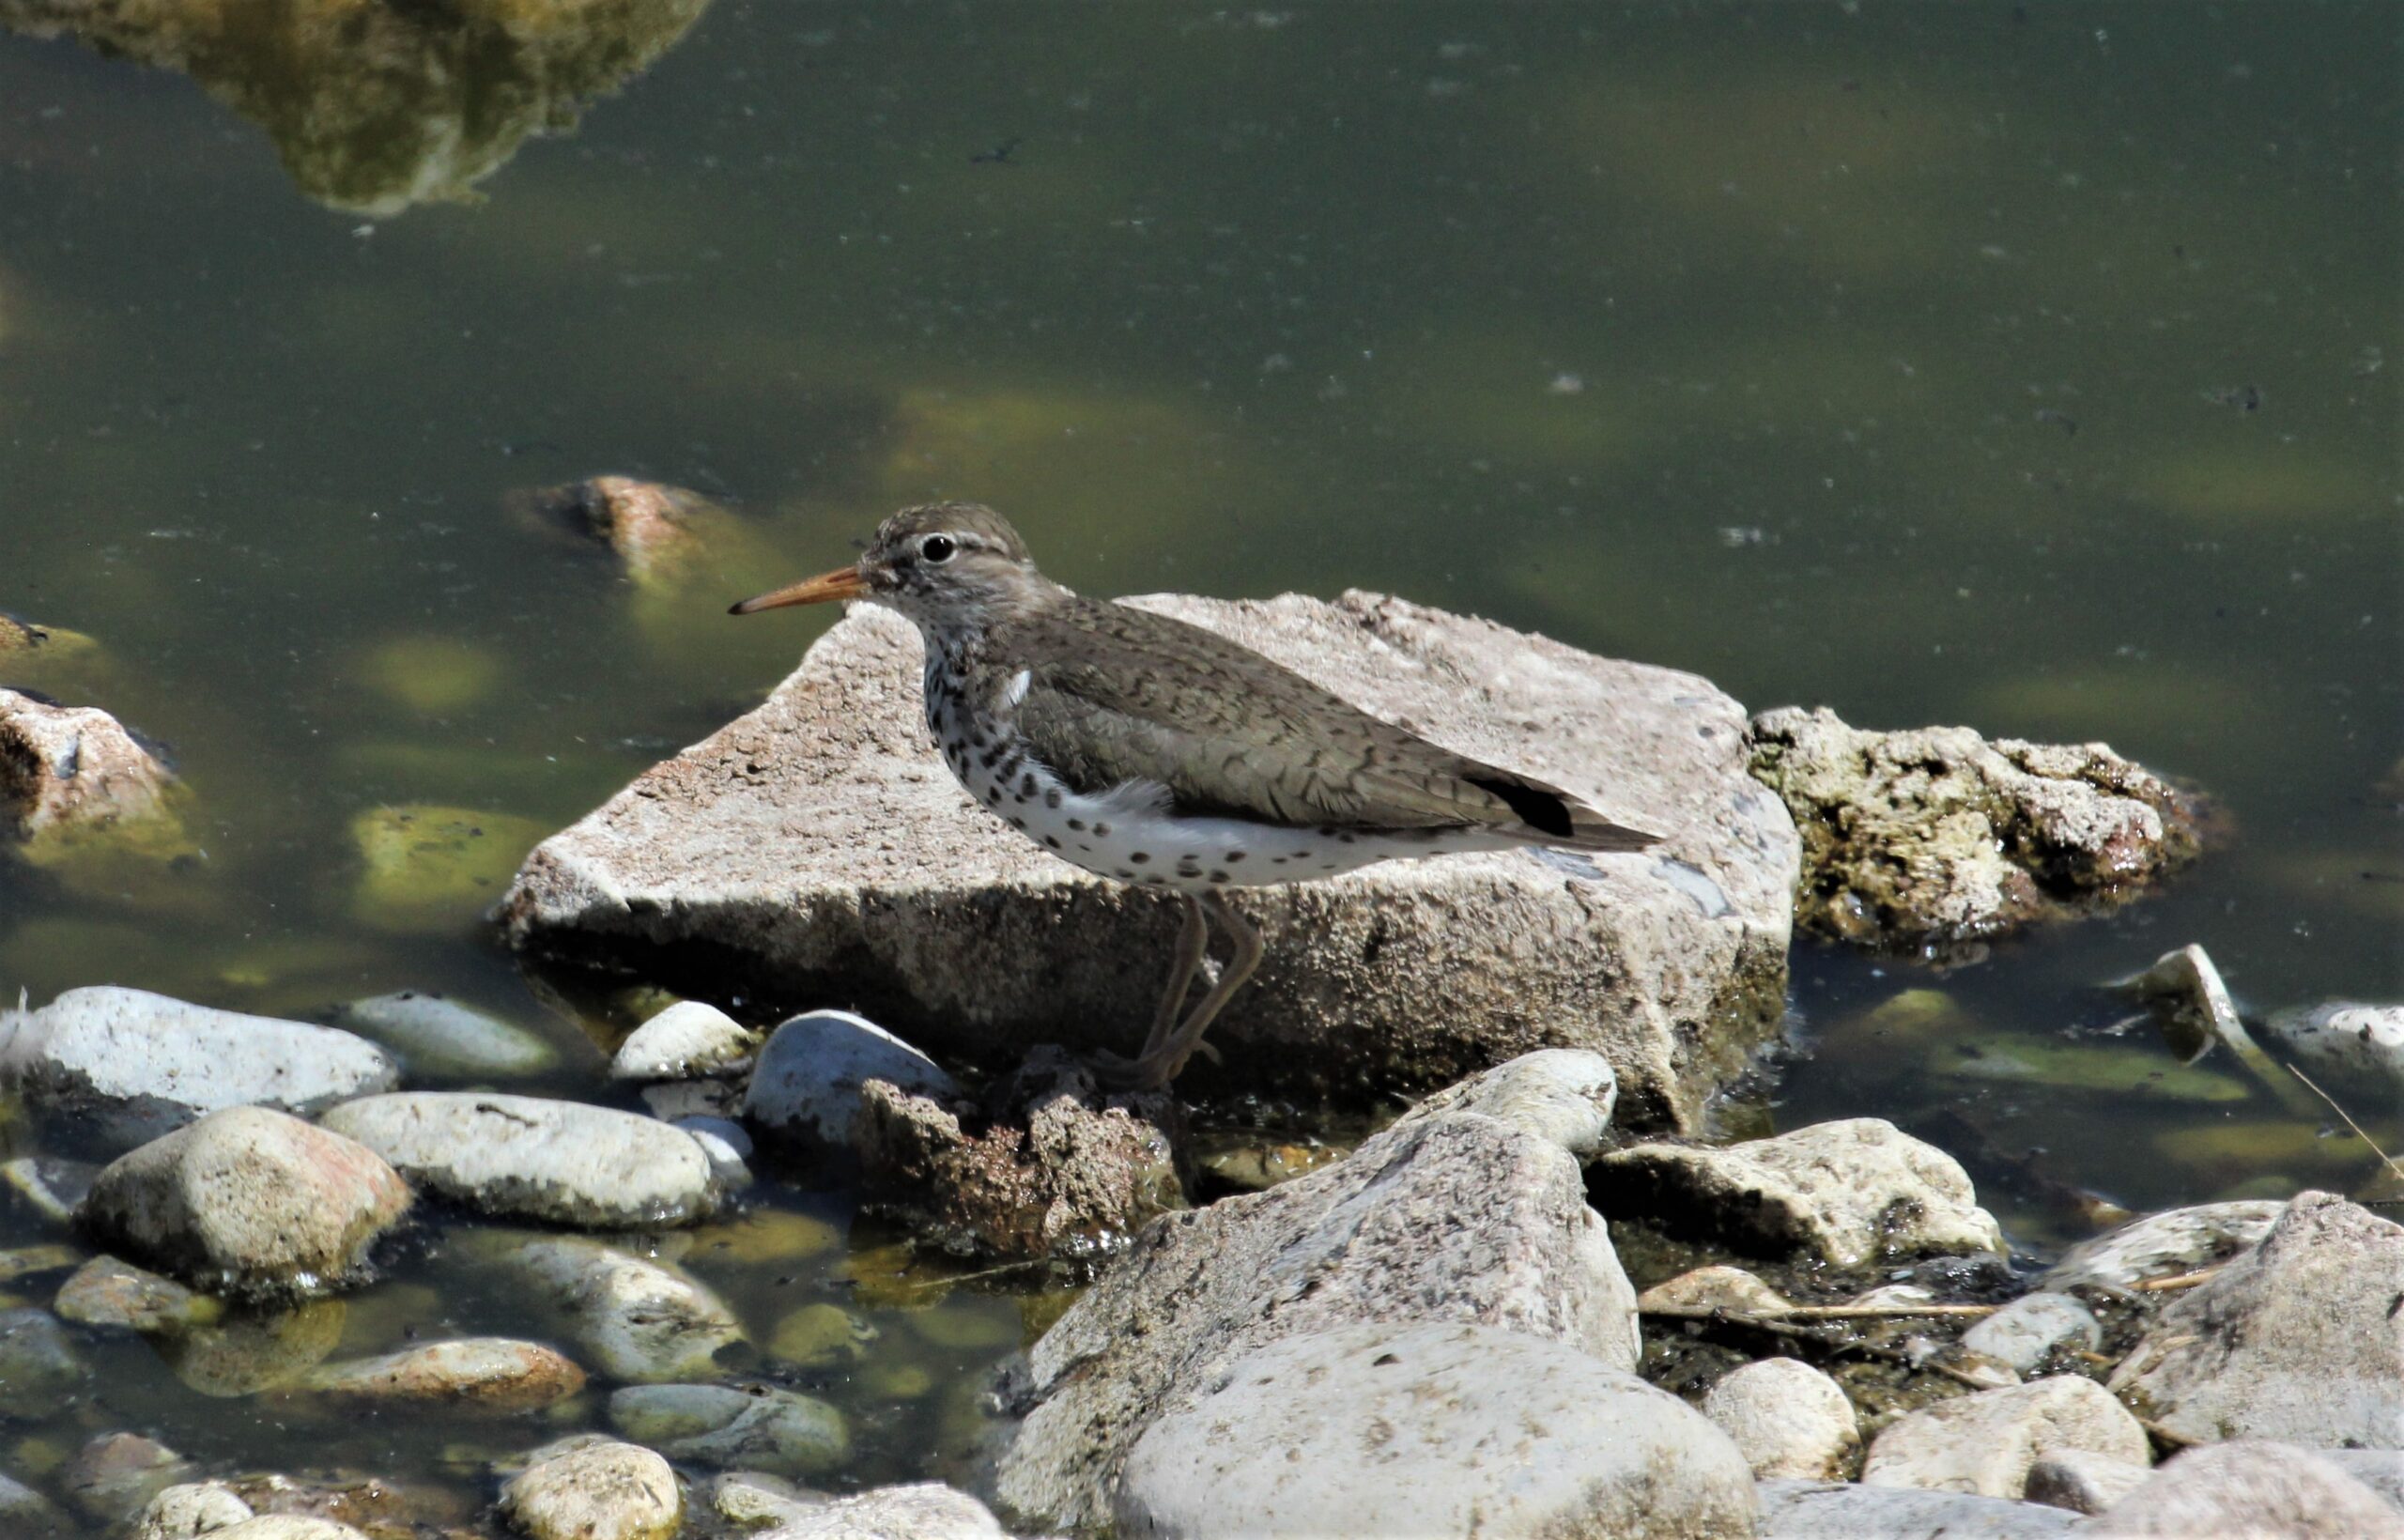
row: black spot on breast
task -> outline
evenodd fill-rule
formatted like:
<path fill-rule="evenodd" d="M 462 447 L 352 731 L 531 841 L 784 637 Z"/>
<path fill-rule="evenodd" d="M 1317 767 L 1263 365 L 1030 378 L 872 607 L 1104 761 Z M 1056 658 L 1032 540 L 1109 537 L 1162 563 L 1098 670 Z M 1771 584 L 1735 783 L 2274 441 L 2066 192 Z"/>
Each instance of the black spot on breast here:
<path fill-rule="evenodd" d="M 1009 821 L 1013 827 L 1024 831 L 1026 825 L 1023 817 L 1011 816 Z"/>
<path fill-rule="evenodd" d="M 1056 851 L 1062 848 L 1061 842 L 1056 837 L 1046 835 L 1043 840 L 1047 847 Z"/>
<path fill-rule="evenodd" d="M 1223 860 L 1229 864 L 1239 863 L 1245 858 L 1246 853 L 1241 849 L 1225 853 Z"/>
<path fill-rule="evenodd" d="M 1047 789 L 1044 797 L 1044 802 L 1047 808 L 1057 809 L 1062 806 L 1063 796 L 1061 790 L 1057 786 Z"/>
<path fill-rule="evenodd" d="M 1037 783 L 1033 775 L 1029 773 L 1023 777 L 1020 785 L 1020 796 L 1025 797 L 1031 797 L 1037 790 Z"/>
<path fill-rule="evenodd" d="M 1151 858 L 1148 852 L 1132 852 L 1129 857 L 1130 861 L 1135 864 L 1141 864 L 1148 863 Z"/>
<path fill-rule="evenodd" d="M 1072 818 L 1068 821 L 1067 826 L 1073 831 L 1082 832 L 1086 830 L 1086 825 L 1082 819 Z"/>
<path fill-rule="evenodd" d="M 1099 837 L 1107 837 L 1111 832 L 1111 825 L 1103 822 L 1095 822 L 1092 832 Z"/>
<path fill-rule="evenodd" d="M 1133 881 L 1136 875 L 1133 870 L 1121 868 L 1115 870 L 1115 876 L 1123 881 Z"/>
<path fill-rule="evenodd" d="M 1225 884 L 1230 880 L 1230 874 L 1224 870 L 1214 870 L 1209 873 L 1208 880 L 1213 884 Z"/>

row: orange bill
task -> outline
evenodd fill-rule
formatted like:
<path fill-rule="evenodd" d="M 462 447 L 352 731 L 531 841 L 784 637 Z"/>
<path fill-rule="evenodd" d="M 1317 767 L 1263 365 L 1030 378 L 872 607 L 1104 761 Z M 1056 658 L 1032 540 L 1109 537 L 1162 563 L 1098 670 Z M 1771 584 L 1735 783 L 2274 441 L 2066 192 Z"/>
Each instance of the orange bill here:
<path fill-rule="evenodd" d="M 732 606 L 729 612 L 739 616 L 773 608 L 863 597 L 869 591 L 856 566 L 845 566 L 775 591 L 757 595 Z"/>

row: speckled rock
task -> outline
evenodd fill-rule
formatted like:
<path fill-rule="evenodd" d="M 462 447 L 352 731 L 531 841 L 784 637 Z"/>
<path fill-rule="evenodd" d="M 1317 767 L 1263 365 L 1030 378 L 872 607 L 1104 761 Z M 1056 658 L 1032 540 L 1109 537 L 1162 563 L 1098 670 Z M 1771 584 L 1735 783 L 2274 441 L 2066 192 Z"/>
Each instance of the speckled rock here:
<path fill-rule="evenodd" d="M 193 1540 L 200 1535 L 216 1533 L 255 1517 L 253 1507 L 223 1482 L 176 1484 L 157 1493 L 142 1510 L 135 1522 L 134 1540 Z"/>
<path fill-rule="evenodd" d="M 389 1408 L 440 1408 L 450 1415 L 511 1413 L 546 1408 L 583 1390 L 587 1377 L 577 1364 L 547 1345 L 500 1338 L 465 1338 L 422 1345 L 390 1354 L 322 1364 L 300 1379 L 299 1388 L 331 1399 Z"/>
<path fill-rule="evenodd" d="M 0 686 L 0 839 L 29 841 L 61 831 L 167 816 L 172 772 L 108 712 L 93 707 L 70 707 Z"/>
<path fill-rule="evenodd" d="M 1071 1529 L 1101 1521 L 1127 1451 L 1159 1417 L 1216 1383 L 1238 1359 L 1287 1336 L 1361 1324 L 1480 1324 L 1562 1343 L 1622 1370 L 1634 1367 L 1638 1346 L 1632 1294 L 1601 1219 L 1586 1207 L 1578 1158 L 1551 1137 L 1481 1113 L 1455 1110 L 1396 1125 L 1367 1141 L 1348 1158 L 1270 1190 L 1158 1220 L 1031 1349 L 1028 1412 L 999 1469 L 998 1495 L 1012 1510 Z M 1546 1115 L 1535 1125 L 1557 1133 L 1558 1118 Z"/>
<path fill-rule="evenodd" d="M 744 1116 L 765 1136 L 803 1145 L 820 1153 L 853 1149 L 863 1086 L 871 1080 L 883 1081 L 908 1094 L 946 1100 L 959 1093 L 956 1082 L 926 1055 L 871 1022 L 849 1011 L 821 1009 L 796 1016 L 778 1024 L 763 1050 L 745 1093 Z"/>
<path fill-rule="evenodd" d="M 954 1255 L 976 1259 L 1045 1257 L 1086 1262 L 1120 1250 L 1145 1221 L 1185 1206 L 1173 1132 L 1179 1124 L 1175 1101 L 1163 1095 L 1103 1092 L 1087 1067 L 1049 1047 L 1036 1051 L 1022 1069 L 991 1087 L 981 1104 L 939 1101 L 873 1080 L 864 1087 L 855 1133 L 866 1211 L 891 1219 Z"/>
<path fill-rule="evenodd" d="M 1885 1258 L 1965 1251 L 2002 1251 L 2004 1241 L 1996 1220 L 1980 1207 L 1968 1177 L 1952 1158 L 1873 1117 L 1816 1124 L 1786 1134 L 1722 1147 L 1642 1144 L 1604 1156 L 1593 1167 L 1591 1182 L 1597 1205 L 1610 1216 L 1652 1218 L 1672 1232 L 1717 1240 L 1751 1255 L 1815 1259 L 1843 1268 Z"/>
<path fill-rule="evenodd" d="M 2194 856 L 2201 847 L 2195 808 L 2175 788 L 2100 744 L 2056 746 L 1985 739 L 1965 727 L 1879 732 L 1852 729 L 1827 711 L 1786 708 L 1757 716 L 1749 728 L 1754 773 L 1781 794 L 1801 833 L 1804 853 L 1796 916 L 1805 927 L 1863 944 L 1942 950 L 2125 899 Z"/>
<path fill-rule="evenodd" d="M 2077 1448 L 2139 1465 L 2150 1461 L 2150 1448 L 2143 1426 L 2095 1381 L 2071 1375 L 1962 1395 L 1904 1414 L 1883 1429 L 1872 1443 L 1861 1477 L 1864 1486 L 1909 1487 L 2017 1499 L 2023 1495 L 2031 1464 L 2045 1452 Z"/>
<path fill-rule="evenodd" d="M 2138 1537 L 2183 1540 L 2205 1535 L 2246 1536 L 2248 1540 L 2404 1540 L 2404 1516 L 2339 1467 L 2310 1450 L 2282 1443 L 2246 1440 L 2191 1448 L 2165 1461 L 2149 1479 L 2091 1521 L 2080 1533 L 2100 1540 L 2134 1540 Z"/>
<path fill-rule="evenodd" d="M 2330 1194 L 2300 1194 L 2259 1245 L 2167 1305 L 2111 1377 L 2111 1388 L 2173 1435 L 2201 1442 L 2239 1439 L 2284 1440 L 2309 1445 L 2404 1449 L 2404 1228 Z"/>
<path fill-rule="evenodd" d="M 723 1194 L 710 1155 L 687 1132 L 639 1115 L 573 1101 L 462 1091 L 397 1093 L 351 1101 L 325 1115 L 323 1124 L 376 1149 L 421 1188 L 491 1213 L 597 1228 L 691 1224 L 716 1211 Z"/>
<path fill-rule="evenodd" d="M 1133 1445 L 1114 1498 L 1115 1531 L 1119 1536 L 1198 1540 L 1241 1532 L 1264 1536 L 1544 1534 L 1750 1540 L 1755 1514 L 1751 1477 L 1737 1448 L 1704 1418 L 1667 1393 L 1560 1343 L 1477 1325 L 1364 1325 L 1285 1337 L 1235 1362 L 1183 1406 L 1160 1416 Z"/>
<path fill-rule="evenodd" d="M 683 1496 L 673 1471 L 659 1455 L 633 1444 L 600 1441 L 535 1463 L 503 1486 L 500 1504 L 504 1515 L 533 1540 L 669 1540 L 681 1529 Z"/>
<path fill-rule="evenodd" d="M 1762 1513 L 1755 1540 L 2057 1540 L 2079 1532 L 2080 1518 L 2061 1508 L 1959 1493 L 1773 1479 L 1756 1485 Z"/>
<path fill-rule="evenodd" d="M 678 1268 L 578 1237 L 528 1238 L 506 1254 L 502 1267 L 542 1287 L 569 1318 L 569 1330 L 581 1359 L 612 1379 L 636 1382 L 659 1382 L 705 1378 L 723 1371 L 717 1355 L 744 1339 L 740 1321 L 715 1293 Z"/>
<path fill-rule="evenodd" d="M 384 1051 L 348 1032 L 193 1005 L 151 993 L 114 985 L 68 990 L 41 1009 L 25 1014 L 0 1012 L 0 1064 L 29 1105 L 49 1123 L 110 1154 L 121 1153 L 220 1109 L 244 1105 L 265 1106 L 305 1116 L 349 1098 L 387 1089 L 397 1083 L 397 1070 Z"/>
<path fill-rule="evenodd" d="M 1538 637 L 1359 592 L 1332 603 L 1299 597 L 1236 603 L 1168 596 L 1132 601 L 1218 630 L 1453 747 L 1547 777 L 1669 839 L 1651 854 L 1596 858 L 1520 850 L 1382 864 L 1335 880 L 1239 890 L 1232 900 L 1267 932 L 1267 961 L 1212 1030 L 1225 1062 L 1190 1069 L 1194 1089 L 1378 1091 L 1433 1087 L 1539 1046 L 1602 1051 L 1644 1121 L 1699 1127 L 1704 1101 L 1776 1027 L 1798 850 L 1785 808 L 1746 774 L 1742 709 L 1696 676 L 1595 657 Z M 517 946 L 570 955 L 655 948 L 668 982 L 702 988 L 710 980 L 678 958 L 734 959 L 780 1001 L 845 998 L 930 1049 L 1001 1061 L 1041 1042 L 1131 1051 L 1149 1018 L 1179 919 L 1160 896 L 1097 879 L 1035 847 L 974 806 L 943 768 L 922 723 L 917 635 L 901 617 L 861 606 L 825 635 L 763 707 L 661 765 L 530 857 L 503 908 Z"/>
<path fill-rule="evenodd" d="M 210 1540 L 370 1540 L 365 1532 L 350 1525 L 334 1520 L 303 1515 L 262 1515 L 222 1530 L 209 1532 Z"/>
<path fill-rule="evenodd" d="M 1734 1440 L 1755 1476 L 1812 1480 L 1843 1479 L 1860 1449 L 1861 1440 L 1855 1409 L 1842 1390 L 1826 1374 L 1794 1358 L 1772 1358 L 1739 1366 L 1715 1383 L 1703 1402 L 1703 1413 Z"/>
<path fill-rule="evenodd" d="M 363 1144 L 264 1107 L 237 1107 L 216 1112 L 121 1157 L 102 1172 L 80 1212 L 82 1223 L 99 1240 L 210 1292 L 248 1295 L 321 1292 L 357 1281 L 366 1270 L 369 1248 L 408 1212 L 414 1194 L 386 1162 Z"/>

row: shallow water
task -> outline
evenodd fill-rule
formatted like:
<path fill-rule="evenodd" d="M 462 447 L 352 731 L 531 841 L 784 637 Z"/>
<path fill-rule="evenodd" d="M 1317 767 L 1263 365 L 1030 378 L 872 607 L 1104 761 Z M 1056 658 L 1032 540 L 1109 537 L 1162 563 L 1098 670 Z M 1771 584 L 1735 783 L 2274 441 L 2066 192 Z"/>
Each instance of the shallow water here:
<path fill-rule="evenodd" d="M 97 700 L 169 747 L 195 793 L 195 851 L 163 873 L 0 871 L 0 984 L 34 996 L 100 980 L 303 1016 L 391 988 L 443 989 L 547 1033 L 570 1054 L 544 1086 L 591 1091 L 601 1052 L 544 1009 L 475 918 L 526 843 L 753 701 L 792 663 L 816 623 L 725 623 L 724 600 L 832 563 L 892 504 L 953 494 L 1000 505 L 1060 579 L 1095 592 L 1384 589 L 1710 677 L 1750 706 L 1826 702 L 1860 726 L 1967 721 L 1993 734 L 2094 738 L 2211 790 L 2236 834 L 2164 895 L 1946 972 L 1807 945 L 1794 958 L 1795 1058 L 1765 1113 L 1779 1126 L 1872 1113 L 2038 1163 L 2043 1177 L 2135 1206 L 2366 1181 L 2362 1143 L 2242 1085 L 2187 1082 L 2095 984 L 2201 941 L 2249 1008 L 2404 994 L 2398 601 L 2397 13 L 2386 6 L 1567 8 L 855 8 L 640 6 L 657 61 L 569 131 L 501 151 L 538 69 L 493 49 L 458 62 L 464 87 L 365 115 L 342 152 L 270 141 L 302 89 L 263 38 L 201 50 L 213 90 L 62 41 L 0 35 L 0 608 L 100 638 L 105 658 L 28 677 L 55 695 Z M 869 1358 L 815 1382 L 859 1419 L 851 1484 L 961 1468 L 980 1432 L 977 1381 L 1022 1335 L 1010 1296 L 903 1289 L 879 1296 Z M 692 585 L 655 592 L 503 513 L 504 493 L 611 470 L 701 488 L 735 507 L 747 533 Z M 143 1347 L 103 1348 L 89 1426 L 144 1425 L 193 1454 L 272 1466 L 319 1446 L 271 1407 L 194 1397 Z M 357 896 L 354 819 L 420 803 L 460 808 L 486 834 L 449 898 L 408 916 Z M 436 1255 L 348 1302 L 344 1351 L 393 1347 L 404 1326 L 510 1328 L 511 1301 L 460 1293 Z M 855 1299 L 842 1252 L 712 1274 L 763 1333 L 790 1297 Z M 425 144 L 482 146 L 480 196 L 377 217 L 303 194 L 391 205 Z M 449 1474 L 443 1440 L 364 1424 L 330 1447 L 385 1474 Z M 1980 1183 L 2026 1248 L 2071 1233 L 2044 1184 Z M 2404 1146 L 2404 1107 L 2373 1087 L 2330 1087 L 2383 1144 Z M 1930 988 L 1957 1014 L 1923 1040 L 1867 1013 Z M 2126 1057 L 1997 1079 L 2012 1047 L 2105 1047 Z M 923 1293 L 977 1328 L 912 1327 Z M 789 1200 L 841 1227 L 840 1190 Z M 42 1239 L 8 1213 L 0 1246 Z"/>

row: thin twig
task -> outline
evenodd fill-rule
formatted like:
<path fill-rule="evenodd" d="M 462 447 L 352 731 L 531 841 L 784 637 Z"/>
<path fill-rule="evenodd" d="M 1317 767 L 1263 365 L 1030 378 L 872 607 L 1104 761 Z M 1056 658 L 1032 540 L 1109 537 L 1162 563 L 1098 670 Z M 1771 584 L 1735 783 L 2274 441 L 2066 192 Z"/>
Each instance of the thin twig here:
<path fill-rule="evenodd" d="M 2227 1264 L 2224 1263 L 2179 1274 L 2137 1281 L 2128 1286 L 2134 1291 L 2153 1292 L 2183 1289 L 2202 1284 L 2217 1276 Z"/>
<path fill-rule="evenodd" d="M 1836 1330 L 1792 1320 L 1792 1315 L 1812 1310 L 1848 1310 L 1888 1317 L 1925 1314 L 1932 1308 L 1948 1312 L 1966 1310 L 1987 1312 L 1994 1306 L 1944 1306 L 1911 1309 L 1871 1306 L 1833 1307 L 1792 1307 L 1791 1312 L 1751 1314 L 1703 1307 L 1671 1307 L 1641 1311 L 1644 1315 L 1740 1328 L 1788 1340 L 1816 1344 L 1833 1356 L 1847 1353 L 1896 1363 L 1911 1371 L 1938 1373 L 1978 1390 L 1996 1388 L 1991 1381 L 1936 1360 L 1927 1359 L 1903 1349 L 1844 1334 Z"/>
<path fill-rule="evenodd" d="M 929 1278 L 901 1280 L 902 1286 L 918 1289 L 940 1288 L 1049 1265 L 1049 1258 L 1034 1258 L 1007 1263 L 986 1269 Z"/>
<path fill-rule="evenodd" d="M 2287 1067 L 2293 1075 L 2329 1105 L 2354 1133 L 2362 1138 L 2385 1165 L 2390 1173 L 2404 1181 L 2404 1167 L 2385 1152 L 2334 1098 L 2311 1080 L 2301 1069 L 2289 1063 Z"/>

